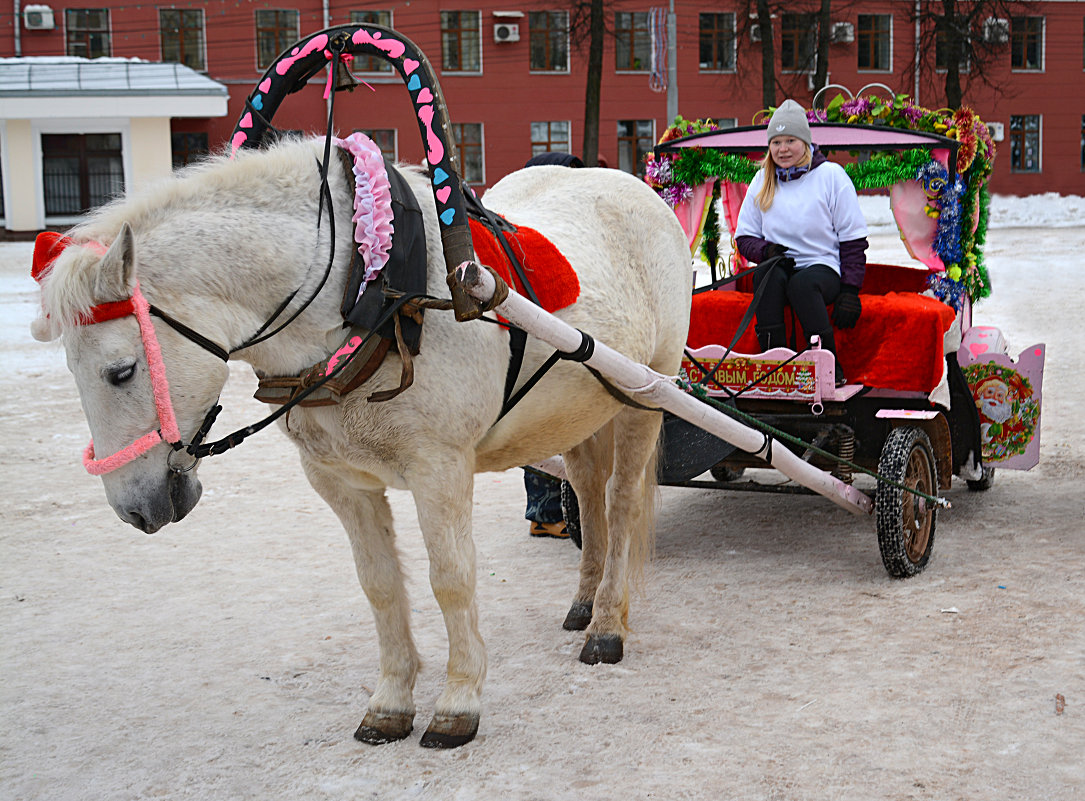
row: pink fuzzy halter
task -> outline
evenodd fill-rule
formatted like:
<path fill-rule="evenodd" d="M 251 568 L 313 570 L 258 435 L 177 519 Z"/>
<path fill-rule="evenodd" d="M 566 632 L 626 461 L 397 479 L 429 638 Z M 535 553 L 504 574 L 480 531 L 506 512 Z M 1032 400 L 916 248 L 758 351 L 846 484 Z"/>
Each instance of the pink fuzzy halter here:
<path fill-rule="evenodd" d="M 95 324 L 131 315 L 137 319 L 146 356 L 156 410 L 161 427 L 144 435 L 126 447 L 103 459 L 96 459 L 92 440 L 83 452 L 83 465 L 91 475 L 101 475 L 122 467 L 145 453 L 160 442 L 165 442 L 176 448 L 180 445 L 181 439 L 172 404 L 160 347 L 150 315 L 149 303 L 143 295 L 137 281 L 130 297 L 126 300 L 97 304 L 78 320 L 80 325 Z M 36 238 L 32 275 L 39 284 L 50 270 L 53 263 L 63 250 L 72 245 L 80 244 L 104 255 L 107 249 L 98 242 L 76 243 L 69 237 L 51 232 L 44 232 Z"/>

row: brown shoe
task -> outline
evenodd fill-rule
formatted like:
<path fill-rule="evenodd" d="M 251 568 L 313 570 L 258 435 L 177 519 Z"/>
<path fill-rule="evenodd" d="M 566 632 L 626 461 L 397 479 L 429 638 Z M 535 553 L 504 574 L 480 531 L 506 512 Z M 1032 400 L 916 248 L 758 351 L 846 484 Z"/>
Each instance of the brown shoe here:
<path fill-rule="evenodd" d="M 569 539 L 569 534 L 566 525 L 563 520 L 553 523 L 532 522 L 530 528 L 530 534 L 534 537 L 547 537 L 561 539 Z"/>

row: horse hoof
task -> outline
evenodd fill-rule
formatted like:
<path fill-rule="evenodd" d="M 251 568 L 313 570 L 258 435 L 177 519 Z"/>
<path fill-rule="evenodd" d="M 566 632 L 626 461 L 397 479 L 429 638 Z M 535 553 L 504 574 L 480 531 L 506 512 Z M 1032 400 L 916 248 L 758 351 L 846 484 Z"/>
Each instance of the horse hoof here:
<path fill-rule="evenodd" d="M 579 660 L 586 664 L 595 664 L 599 663 L 614 664 L 620 662 L 623 657 L 623 643 L 621 637 L 617 635 L 603 635 L 601 636 L 589 636 L 579 656 Z"/>
<path fill-rule="evenodd" d="M 407 737 L 413 729 L 413 716 L 405 713 L 395 714 L 377 713 L 368 710 L 361 724 L 354 734 L 355 739 L 368 744 L 377 745 L 398 741 Z"/>
<path fill-rule="evenodd" d="M 443 749 L 459 747 L 471 741 L 477 734 L 479 723 L 479 715 L 457 716 L 451 716 L 438 714 L 434 716 L 427 730 L 421 739 L 420 746 L 428 748 L 439 748 Z"/>
<path fill-rule="evenodd" d="M 576 601 L 574 601 L 563 624 L 563 629 L 573 631 L 581 631 L 587 628 L 590 623 L 592 615 L 592 604 Z"/>

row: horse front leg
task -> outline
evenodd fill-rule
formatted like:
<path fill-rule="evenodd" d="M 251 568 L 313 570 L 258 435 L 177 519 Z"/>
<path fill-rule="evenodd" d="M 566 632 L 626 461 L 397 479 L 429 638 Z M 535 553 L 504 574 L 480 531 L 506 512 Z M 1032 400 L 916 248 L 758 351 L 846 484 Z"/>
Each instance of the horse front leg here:
<path fill-rule="evenodd" d="M 449 642 L 446 684 L 436 704 L 434 716 L 421 740 L 423 747 L 450 748 L 465 744 L 474 738 L 478 730 L 481 707 L 481 691 L 487 668 L 485 647 L 479 630 L 476 597 L 476 555 L 472 537 L 473 465 L 470 456 L 457 453 L 438 455 L 430 452 L 425 465 L 411 471 L 409 478 L 430 562 L 430 583 L 444 618 Z"/>
<path fill-rule="evenodd" d="M 380 674 L 365 715 L 354 735 L 360 741 L 376 745 L 404 739 L 412 732 L 415 713 L 413 690 L 420 662 L 410 629 L 408 600 L 395 540 L 391 510 L 383 491 L 365 490 L 344 484 L 341 478 L 303 461 L 306 474 L 312 485 L 338 516 L 348 535 L 359 581 L 373 612 L 380 651 Z"/>

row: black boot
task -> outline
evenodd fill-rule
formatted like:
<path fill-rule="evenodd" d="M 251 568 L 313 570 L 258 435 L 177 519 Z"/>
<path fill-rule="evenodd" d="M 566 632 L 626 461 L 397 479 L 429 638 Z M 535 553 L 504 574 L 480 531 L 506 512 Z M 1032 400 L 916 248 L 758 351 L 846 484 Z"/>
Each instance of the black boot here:
<path fill-rule="evenodd" d="M 772 325 L 774 326 L 756 327 L 756 331 L 758 342 L 762 353 L 772 348 L 786 347 L 786 333 L 785 326 L 781 325 Z"/>

